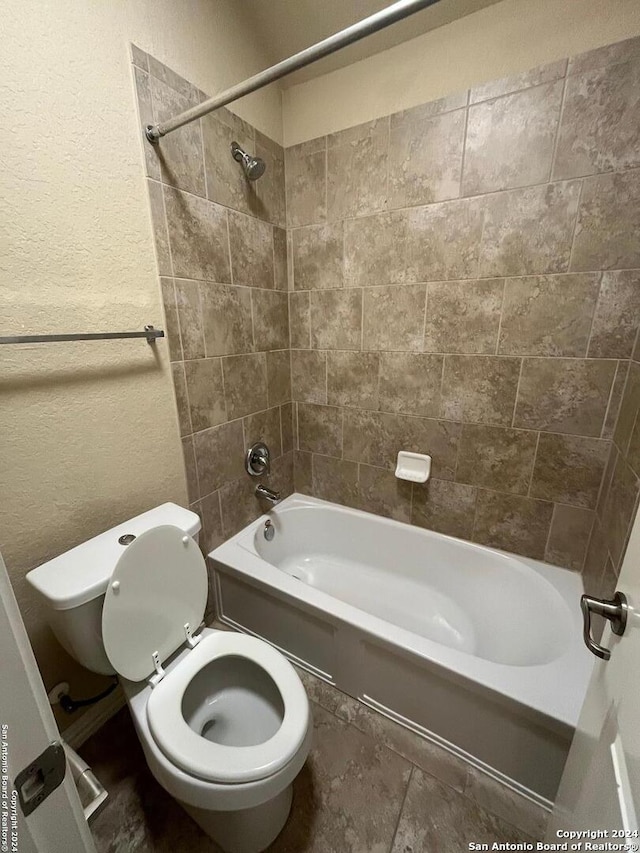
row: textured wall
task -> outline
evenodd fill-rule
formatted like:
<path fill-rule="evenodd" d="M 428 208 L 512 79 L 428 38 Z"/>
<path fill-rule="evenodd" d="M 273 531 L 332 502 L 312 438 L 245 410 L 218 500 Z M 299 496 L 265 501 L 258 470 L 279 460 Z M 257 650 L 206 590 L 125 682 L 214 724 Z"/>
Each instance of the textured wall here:
<path fill-rule="evenodd" d="M 256 482 L 263 482 L 287 495 L 293 490 L 293 455 L 285 217 L 284 149 L 230 112 L 221 110 L 164 138 L 157 146 L 145 145 L 145 164 L 183 448 L 190 506 L 200 513 L 204 526 L 203 548 L 211 550 L 264 511 L 254 494 Z M 136 49 L 132 55 L 141 122 L 157 121 L 188 107 L 205 96 L 156 59 Z M 273 454 L 272 474 L 260 481 L 250 478 L 244 470 L 244 450 L 259 439 L 265 441 Z M 233 139 L 267 162 L 267 171 L 259 181 L 251 184 L 229 152 Z"/>
<path fill-rule="evenodd" d="M 635 39 L 541 67 L 286 149 L 286 182 L 294 293 L 290 294 L 292 386 L 297 413 L 296 489 L 459 536 L 581 570 L 640 317 L 640 245 L 637 236 L 640 195 L 640 115 L 640 40 Z M 397 481 L 391 472 L 399 449 L 429 452 L 433 457 L 433 478 L 425 488 Z"/>
<path fill-rule="evenodd" d="M 350 65 L 286 89 L 283 94 L 284 143 L 286 147 L 427 102 L 485 82 L 526 71 L 533 67 L 640 34 L 640 4 L 633 0 L 503 0 L 498 3 Z"/>
<path fill-rule="evenodd" d="M 234 0 L 191 0 L 185 5 L 166 0 L 122 0 L 118 3 L 74 0 L 64 4 L 25 0 L 8 0 L 2 4 L 2 50 L 0 82 L 0 149 L 3 153 L 0 174 L 0 328 L 3 334 L 141 329 L 144 323 L 164 324 L 144 182 L 140 164 L 142 146 L 130 65 L 129 40 L 135 40 L 165 59 L 170 58 L 202 86 L 223 86 L 259 69 L 265 64 Z M 187 501 L 176 410 L 172 398 L 166 340 L 157 343 L 156 354 L 143 340 L 0 347 L 0 544 L 46 686 L 68 680 L 75 695 L 87 695 L 105 683 L 74 664 L 53 638 L 38 603 L 24 582 L 24 574 L 32 567 L 123 520 L 166 500 Z M 237 106 L 266 130 L 280 125 L 279 92 L 264 92 Z"/>

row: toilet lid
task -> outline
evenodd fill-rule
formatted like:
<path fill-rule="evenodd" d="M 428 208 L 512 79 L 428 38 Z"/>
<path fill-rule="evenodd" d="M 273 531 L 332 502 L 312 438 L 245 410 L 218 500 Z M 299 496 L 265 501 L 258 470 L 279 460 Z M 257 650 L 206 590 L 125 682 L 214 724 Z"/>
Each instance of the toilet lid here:
<path fill-rule="evenodd" d="M 157 652 L 161 662 L 165 660 L 185 642 L 185 624 L 195 633 L 203 619 L 207 598 L 208 582 L 205 562 L 196 542 L 176 526 L 163 525 L 143 533 L 124 549 L 117 563 L 106 592 L 102 616 L 102 636 L 107 657 L 117 672 L 130 680 L 141 681 L 155 672 L 152 656 Z"/>

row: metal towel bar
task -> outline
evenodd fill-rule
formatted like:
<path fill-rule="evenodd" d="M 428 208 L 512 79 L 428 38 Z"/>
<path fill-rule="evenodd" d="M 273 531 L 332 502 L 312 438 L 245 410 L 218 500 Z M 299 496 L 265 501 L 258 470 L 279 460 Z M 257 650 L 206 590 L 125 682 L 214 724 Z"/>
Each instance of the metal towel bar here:
<path fill-rule="evenodd" d="M 145 338 L 149 344 L 154 344 L 156 339 L 165 337 L 165 332 L 150 325 L 144 326 L 144 331 L 132 332 L 94 333 L 83 333 L 40 335 L 0 336 L 0 345 L 11 344 L 42 343 L 73 341 L 81 341 L 104 340 L 136 338 Z"/>

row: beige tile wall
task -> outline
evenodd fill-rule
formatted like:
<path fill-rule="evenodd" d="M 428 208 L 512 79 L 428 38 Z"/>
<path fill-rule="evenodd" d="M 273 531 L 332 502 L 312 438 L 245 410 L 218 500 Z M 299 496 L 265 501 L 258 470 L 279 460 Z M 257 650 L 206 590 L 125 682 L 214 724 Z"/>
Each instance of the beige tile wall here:
<path fill-rule="evenodd" d="M 632 358 L 640 315 L 640 100 L 640 41 L 632 39 L 285 150 L 224 109 L 165 138 L 157 149 L 144 146 L 151 209 L 190 498 L 204 520 L 204 548 L 214 547 L 262 512 L 241 462 L 246 446 L 261 437 L 276 456 L 270 483 L 287 495 L 295 486 L 299 491 L 580 570 L 594 591 L 608 590 L 615 581 L 637 503 L 640 466 L 635 422 L 640 401 L 640 354 Z M 204 95 L 154 59 L 138 52 L 134 70 L 142 122 L 156 121 L 200 100 Z M 397 481 L 392 473 L 399 448 L 431 453 L 434 477 L 425 488 Z M 251 185 L 228 154 L 232 138 L 266 159 L 266 176 Z"/>
<path fill-rule="evenodd" d="M 265 440 L 273 453 L 272 475 L 262 480 L 286 495 L 293 491 L 293 450 L 284 175 L 284 149 L 224 108 L 165 137 L 156 148 L 144 142 L 144 155 L 158 265 L 190 501 L 203 520 L 203 547 L 208 552 L 265 510 L 254 496 L 255 482 L 244 471 L 244 449 L 257 440 Z M 142 123 L 155 123 L 204 99 L 204 94 L 149 55 L 135 49 L 133 71 Z M 266 161 L 268 170 L 258 183 L 250 184 L 229 152 L 233 139 Z"/>
<path fill-rule="evenodd" d="M 300 491 L 576 569 L 582 569 L 593 527 L 587 570 L 599 583 L 618 568 L 638 496 L 640 426 L 634 426 L 640 401 L 640 364 L 632 358 L 640 314 L 640 41 L 636 38 L 286 149 L 285 174 L 291 286 L 289 301 L 292 389 L 295 413 L 295 484 Z M 394 479 L 395 456 L 400 449 L 427 452 L 433 456 L 433 479 L 424 487 Z"/>

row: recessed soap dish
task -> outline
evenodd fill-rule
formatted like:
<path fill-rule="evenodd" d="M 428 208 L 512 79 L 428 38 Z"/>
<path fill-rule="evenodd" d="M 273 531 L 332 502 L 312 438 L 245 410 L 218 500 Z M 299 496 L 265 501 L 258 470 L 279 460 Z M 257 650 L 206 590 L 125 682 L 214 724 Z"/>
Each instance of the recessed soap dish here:
<path fill-rule="evenodd" d="M 399 451 L 397 458 L 397 465 L 395 475 L 397 478 L 418 483 L 424 483 L 429 479 L 431 468 L 431 459 L 430 455 L 409 452 L 405 451 Z"/>

